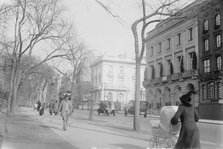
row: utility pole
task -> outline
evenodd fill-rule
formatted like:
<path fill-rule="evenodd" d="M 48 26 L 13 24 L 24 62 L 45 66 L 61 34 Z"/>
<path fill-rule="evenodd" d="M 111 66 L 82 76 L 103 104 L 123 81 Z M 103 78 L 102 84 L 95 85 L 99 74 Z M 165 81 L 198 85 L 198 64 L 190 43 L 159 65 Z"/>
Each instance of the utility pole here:
<path fill-rule="evenodd" d="M 93 87 L 91 93 L 91 98 L 89 100 L 90 107 L 89 108 L 89 120 L 93 120 Z"/>

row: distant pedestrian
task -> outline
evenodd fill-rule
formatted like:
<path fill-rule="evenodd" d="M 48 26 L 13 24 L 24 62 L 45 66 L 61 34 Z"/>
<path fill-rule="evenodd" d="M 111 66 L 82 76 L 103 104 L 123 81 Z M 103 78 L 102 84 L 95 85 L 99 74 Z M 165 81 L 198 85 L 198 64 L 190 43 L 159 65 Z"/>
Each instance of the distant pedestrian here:
<path fill-rule="evenodd" d="M 53 107 L 55 108 L 53 109 L 54 111 L 55 116 L 58 115 L 59 109 L 59 105 L 57 100 L 56 100 Z"/>
<path fill-rule="evenodd" d="M 54 107 L 53 103 L 53 100 L 49 102 L 49 112 L 51 116 L 53 112 L 53 105 Z"/>
<path fill-rule="evenodd" d="M 61 102 L 60 109 L 61 114 L 63 122 L 63 130 L 66 131 L 67 127 L 68 120 L 70 115 L 71 115 L 72 111 L 72 106 L 70 100 L 67 100 L 70 98 L 67 96 L 65 96 L 65 99 Z"/>
<path fill-rule="evenodd" d="M 39 110 L 39 114 L 41 117 L 44 113 L 45 105 L 45 103 L 43 103 L 40 108 Z"/>
<path fill-rule="evenodd" d="M 199 131 L 197 126 L 196 123 L 199 119 L 199 117 L 197 112 L 191 103 L 192 97 L 196 93 L 192 84 L 189 84 L 187 88 L 188 91 L 189 92 L 181 97 L 180 96 L 181 103 L 179 106 L 178 110 L 175 114 L 171 121 L 172 124 L 175 125 L 178 123 L 178 119 L 180 118 L 181 124 L 181 128 L 179 137 L 177 142 L 175 146 L 175 149 L 200 149 L 200 140 Z"/>
<path fill-rule="evenodd" d="M 40 100 L 38 100 L 37 105 L 37 110 L 38 112 L 41 106 L 41 104 Z"/>

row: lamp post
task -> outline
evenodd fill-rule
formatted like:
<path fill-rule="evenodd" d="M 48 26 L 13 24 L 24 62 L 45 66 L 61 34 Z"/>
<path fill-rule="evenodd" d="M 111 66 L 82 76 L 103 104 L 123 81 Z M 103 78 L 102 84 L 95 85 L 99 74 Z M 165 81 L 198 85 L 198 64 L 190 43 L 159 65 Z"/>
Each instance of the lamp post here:
<path fill-rule="evenodd" d="M 93 87 L 91 90 L 91 98 L 89 100 L 90 107 L 89 112 L 89 120 L 93 120 Z"/>

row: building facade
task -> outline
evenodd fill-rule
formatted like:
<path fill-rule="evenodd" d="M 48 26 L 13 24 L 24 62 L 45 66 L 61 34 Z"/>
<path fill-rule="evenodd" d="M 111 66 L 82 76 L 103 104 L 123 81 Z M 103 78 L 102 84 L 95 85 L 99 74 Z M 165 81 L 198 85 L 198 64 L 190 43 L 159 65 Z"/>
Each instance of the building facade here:
<path fill-rule="evenodd" d="M 175 19 L 166 20 L 158 24 L 155 29 L 147 33 L 146 44 L 146 61 L 147 73 L 145 73 L 145 80 L 143 84 L 146 89 L 146 98 L 149 102 L 152 114 L 159 114 L 161 107 L 169 105 L 178 105 L 180 102 L 179 97 L 186 92 L 186 86 L 191 83 L 195 88 L 195 90 L 199 90 L 198 79 L 198 70 L 197 72 L 198 64 L 198 21 L 196 17 L 191 19 Z M 194 7 L 196 3 L 194 3 L 187 7 L 183 9 L 183 13 L 188 13 Z M 199 100 L 199 96 L 197 93 L 194 97 L 194 101 L 193 106 L 198 107 Z"/>
<path fill-rule="evenodd" d="M 131 58 L 127 58 L 127 57 L 123 55 L 115 56 L 111 56 L 103 55 L 105 56 L 100 56 L 96 61 L 92 63 L 91 68 L 91 78 L 93 86 L 92 91 L 92 96 L 93 100 L 97 103 L 100 101 L 112 101 L 118 103 L 122 104 L 121 105 L 118 109 L 118 110 L 122 110 L 123 106 L 127 104 L 130 100 L 134 100 L 135 98 L 135 60 Z M 141 87 L 141 100 L 145 100 L 145 91 L 142 85 Z M 141 80 L 143 80 L 143 74 L 145 67 L 145 62 L 141 67 Z"/>
<path fill-rule="evenodd" d="M 223 113 L 222 115 L 223 109 L 223 70 L 222 62 L 223 54 L 222 39 L 223 31 L 223 0 L 208 0 L 203 3 L 202 7 L 200 8 L 199 19 L 199 61 L 200 69 L 199 73 L 200 89 L 200 101 L 199 112 L 201 117 L 205 119 L 212 119 L 223 120 Z"/>

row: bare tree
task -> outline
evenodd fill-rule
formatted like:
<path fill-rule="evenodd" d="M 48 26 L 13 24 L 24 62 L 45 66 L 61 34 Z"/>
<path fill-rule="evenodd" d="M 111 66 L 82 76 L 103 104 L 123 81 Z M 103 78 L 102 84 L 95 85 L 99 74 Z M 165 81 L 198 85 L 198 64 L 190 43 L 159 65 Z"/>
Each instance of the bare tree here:
<path fill-rule="evenodd" d="M 137 131 L 140 129 L 139 112 L 139 102 L 141 98 L 140 83 L 141 77 L 140 79 L 141 65 L 145 52 L 145 33 L 147 26 L 153 23 L 162 22 L 163 18 L 170 17 L 169 19 L 174 19 L 178 18 L 178 17 L 174 17 L 180 9 L 180 8 L 175 7 L 172 5 L 180 0 L 170 0 L 158 1 L 160 6 L 156 9 L 151 7 L 149 8 L 153 10 L 153 12 L 147 15 L 146 12 L 146 5 L 150 7 L 149 3 L 147 3 L 143 0 L 141 2 L 142 7 L 143 17 L 138 19 L 131 24 L 131 29 L 134 37 L 134 41 L 135 45 L 134 46 L 135 52 L 136 70 L 135 95 L 135 112 L 134 116 L 133 129 Z M 117 17 L 117 15 L 113 14 L 109 7 L 104 4 L 101 1 L 95 0 L 101 7 L 113 17 Z M 180 18 L 184 18 L 182 17 L 180 17 Z"/>
<path fill-rule="evenodd" d="M 85 66 L 85 61 L 89 52 L 86 48 L 84 44 L 84 43 L 78 41 L 75 34 L 74 34 L 75 32 L 72 33 L 67 35 L 64 47 L 63 46 L 64 53 L 66 53 L 67 54 L 62 57 L 65 59 L 71 64 L 72 68 L 72 72 L 71 76 L 69 76 L 61 71 L 58 67 L 55 67 L 56 70 L 68 78 L 70 78 L 69 79 L 71 83 L 71 98 L 73 102 L 73 107 L 77 109 L 78 103 L 74 98 L 75 96 L 75 88 L 76 90 L 75 84 L 79 83 L 77 81 L 81 78 L 79 78 L 84 72 L 86 67 Z"/>
<path fill-rule="evenodd" d="M 60 0 L 47 0 L 49 1 L 41 0 L 14 0 L 10 7 L 15 8 L 10 11 L 10 16 L 11 16 L 9 21 L 14 22 L 14 33 L 13 39 L 7 42 L 10 46 L 8 53 L 11 53 L 11 75 L 10 88 L 8 109 L 13 113 L 17 97 L 18 89 L 22 78 L 31 71 L 35 68 L 49 60 L 55 58 L 63 56 L 64 55 L 60 52 L 63 45 L 62 38 L 69 32 L 70 28 L 67 22 L 62 19 L 62 15 L 63 9 L 60 4 Z M 39 63 L 25 69 L 22 69 L 21 61 L 25 55 L 31 56 L 34 50 L 40 50 L 36 46 L 41 43 L 45 44 L 46 48 L 47 56 L 41 61 Z"/>

